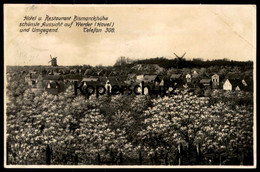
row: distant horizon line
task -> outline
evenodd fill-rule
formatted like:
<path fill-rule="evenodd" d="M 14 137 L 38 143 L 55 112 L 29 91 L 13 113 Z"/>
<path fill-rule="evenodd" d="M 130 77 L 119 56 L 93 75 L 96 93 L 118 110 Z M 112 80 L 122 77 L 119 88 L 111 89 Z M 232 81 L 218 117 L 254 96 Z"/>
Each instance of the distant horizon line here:
<path fill-rule="evenodd" d="M 105 65 L 99 64 L 95 65 L 87 64 L 83 64 L 67 65 L 61 65 L 53 66 L 45 64 L 43 66 L 42 64 L 36 65 L 14 65 L 6 64 L 6 66 L 35 66 L 52 67 L 58 67 L 75 66 L 87 66 L 96 67 L 100 66 L 105 67 L 112 67 L 116 64 L 112 65 Z M 215 59 L 205 59 L 198 57 L 196 58 L 187 59 L 183 58 L 187 61 L 198 60 L 200 60 L 204 62 L 211 61 L 215 61 L 224 60 L 232 62 L 232 61 L 235 62 L 255 62 L 252 60 L 235 60 L 227 58 Z M 117 58 L 124 57 L 128 58 L 134 61 L 131 63 L 133 63 L 137 61 L 148 60 L 160 58 L 164 58 L 168 60 L 172 60 L 176 59 L 176 57 L 174 58 L 170 58 L 162 56 L 162 57 L 147 58 L 141 59 L 133 59 L 129 57 L 125 56 L 121 56 Z"/>

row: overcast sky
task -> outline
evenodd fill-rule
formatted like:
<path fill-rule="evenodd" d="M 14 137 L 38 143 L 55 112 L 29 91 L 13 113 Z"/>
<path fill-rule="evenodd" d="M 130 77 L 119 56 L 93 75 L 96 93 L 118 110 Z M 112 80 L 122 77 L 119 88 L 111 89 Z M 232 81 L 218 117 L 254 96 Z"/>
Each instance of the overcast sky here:
<path fill-rule="evenodd" d="M 125 56 L 134 59 L 150 58 L 159 57 L 175 58 L 174 53 L 181 55 L 186 51 L 186 59 L 198 58 L 207 59 L 220 59 L 225 58 L 245 61 L 250 60 L 254 61 L 256 57 L 256 6 L 208 6 L 198 5 L 194 6 L 180 5 L 146 5 L 126 6 L 118 5 L 102 6 L 56 5 L 35 5 L 32 9 L 32 6 L 16 5 L 5 5 L 4 12 L 4 27 L 5 51 L 4 58 L 6 65 L 47 65 L 50 58 L 50 54 L 58 58 L 58 65 L 113 65 L 118 57 Z M 69 29 L 67 28 L 60 28 L 58 33 L 41 34 L 37 33 L 20 33 L 18 25 L 23 19 L 24 15 L 41 16 L 45 19 L 45 15 L 54 16 L 72 16 L 76 15 L 84 17 L 101 16 L 107 16 L 108 20 L 115 23 L 115 33 L 95 33 L 95 34 L 83 32 L 82 28 L 73 27 Z"/>

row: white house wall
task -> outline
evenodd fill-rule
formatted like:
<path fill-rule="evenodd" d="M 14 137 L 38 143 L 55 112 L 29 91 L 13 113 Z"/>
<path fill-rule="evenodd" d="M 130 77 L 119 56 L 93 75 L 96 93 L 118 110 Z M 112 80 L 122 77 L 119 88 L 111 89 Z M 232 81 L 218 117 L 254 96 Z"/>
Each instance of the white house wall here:
<path fill-rule="evenodd" d="M 232 90 L 232 86 L 230 82 L 228 81 L 230 80 L 226 80 L 224 84 L 223 85 L 223 90 Z"/>

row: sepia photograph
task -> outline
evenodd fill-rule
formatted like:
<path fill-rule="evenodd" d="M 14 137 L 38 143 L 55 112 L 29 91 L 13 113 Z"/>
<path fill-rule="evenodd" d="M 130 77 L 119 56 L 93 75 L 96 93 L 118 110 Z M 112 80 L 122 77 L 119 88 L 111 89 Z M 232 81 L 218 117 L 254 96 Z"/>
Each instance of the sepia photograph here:
<path fill-rule="evenodd" d="M 11 168 L 256 168 L 257 155 L 256 128 L 256 5 L 103 5 L 4 4 L 4 75 L 4 168 Z"/>

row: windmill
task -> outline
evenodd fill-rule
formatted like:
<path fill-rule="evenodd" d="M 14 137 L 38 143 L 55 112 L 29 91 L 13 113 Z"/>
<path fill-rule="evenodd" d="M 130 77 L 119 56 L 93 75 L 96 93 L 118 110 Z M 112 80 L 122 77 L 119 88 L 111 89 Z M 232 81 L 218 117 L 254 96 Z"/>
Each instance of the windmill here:
<path fill-rule="evenodd" d="M 51 61 L 51 66 L 57 66 L 57 57 L 53 57 L 50 55 L 51 60 L 47 63 L 50 63 Z"/>
<path fill-rule="evenodd" d="M 179 67 L 179 63 L 185 60 L 184 59 L 183 57 L 185 56 L 186 52 L 181 56 L 178 56 L 175 52 L 174 55 L 176 56 L 177 64 L 177 70 Z"/>
<path fill-rule="evenodd" d="M 183 59 L 184 55 L 185 57 L 186 51 L 182 56 L 178 56 L 175 52 L 174 55 L 175 55 L 177 59 Z"/>

